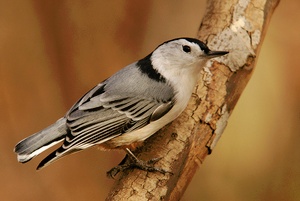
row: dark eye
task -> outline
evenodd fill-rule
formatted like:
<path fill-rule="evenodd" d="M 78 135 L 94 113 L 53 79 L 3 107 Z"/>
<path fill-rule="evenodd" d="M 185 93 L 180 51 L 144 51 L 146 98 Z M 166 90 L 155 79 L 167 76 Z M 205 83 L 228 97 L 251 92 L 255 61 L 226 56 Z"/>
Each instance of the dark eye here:
<path fill-rule="evenodd" d="M 192 51 L 191 50 L 190 46 L 185 45 L 183 46 L 182 47 L 184 52 L 188 53 Z"/>

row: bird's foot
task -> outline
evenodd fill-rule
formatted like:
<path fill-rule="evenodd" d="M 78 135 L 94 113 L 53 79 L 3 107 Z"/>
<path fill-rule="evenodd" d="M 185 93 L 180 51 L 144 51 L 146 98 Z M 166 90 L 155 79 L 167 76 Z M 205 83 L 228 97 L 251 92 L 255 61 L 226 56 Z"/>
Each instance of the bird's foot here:
<path fill-rule="evenodd" d="M 125 157 L 119 165 L 113 168 L 107 172 L 107 176 L 110 178 L 115 178 L 116 175 L 120 172 L 129 169 L 137 168 L 148 172 L 159 172 L 163 174 L 169 173 L 173 174 L 172 173 L 160 168 L 154 167 L 154 164 L 160 160 L 162 158 L 156 158 L 146 161 L 141 160 L 136 157 L 129 149 L 126 149 L 127 153 L 126 157 Z"/>

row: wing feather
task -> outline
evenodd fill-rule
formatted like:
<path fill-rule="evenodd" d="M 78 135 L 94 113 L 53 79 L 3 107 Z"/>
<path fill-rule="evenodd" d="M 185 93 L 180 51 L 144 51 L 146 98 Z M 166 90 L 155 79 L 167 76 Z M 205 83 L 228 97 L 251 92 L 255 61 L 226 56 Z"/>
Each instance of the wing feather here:
<path fill-rule="evenodd" d="M 128 103 L 124 103 L 125 99 L 121 101 L 124 104 L 113 104 L 113 106 L 108 103 L 103 104 L 103 106 L 96 111 L 91 112 L 87 115 L 82 113 L 81 117 L 76 120 L 72 117 L 72 121 L 68 121 L 68 125 L 71 131 L 64 143 L 63 149 L 81 149 L 92 144 L 97 144 L 105 142 L 105 141 L 123 134 L 129 132 L 139 129 L 150 123 L 151 117 L 155 110 L 165 103 L 145 101 L 141 99 L 135 98 L 127 98 Z M 88 110 L 81 110 L 81 112 L 88 112 Z"/>
<path fill-rule="evenodd" d="M 91 90 L 74 105 L 66 115 L 67 120 L 67 124 L 70 130 L 63 145 L 63 150 L 72 149 L 80 149 L 83 147 L 101 143 L 113 138 L 142 128 L 152 121 L 156 121 L 168 112 L 174 106 L 174 92 L 171 87 L 158 83 L 156 87 L 151 92 L 152 88 L 141 92 L 142 87 L 138 88 L 134 81 L 132 85 L 125 86 L 130 82 L 122 83 L 124 82 L 119 81 L 123 79 L 115 79 L 120 75 L 118 75 L 99 84 Z M 135 79 L 144 79 L 139 81 L 139 83 L 148 83 L 147 85 L 150 86 L 149 82 L 153 81 L 147 77 L 140 76 Z M 114 89 L 122 88 L 124 93 L 120 93 Z M 132 71 L 137 71 L 136 68 L 131 67 L 126 69 Z M 126 75 L 135 75 L 140 72 L 133 72 Z M 159 87 L 161 87 L 161 92 L 159 91 Z"/>
<path fill-rule="evenodd" d="M 121 131 L 122 126 L 128 121 L 126 116 L 122 115 L 119 118 L 109 119 L 106 121 L 99 122 L 99 121 L 92 122 L 88 122 L 85 127 L 81 127 L 80 129 L 75 131 L 71 130 L 72 137 L 66 139 L 65 148 L 70 148 L 86 142 L 91 138 L 96 135 L 99 136 L 99 141 L 95 141 L 94 143 L 96 144 L 101 142 L 107 138 L 109 138 L 113 136 L 115 137 L 122 134 Z M 114 132 L 110 132 L 113 128 Z M 112 136 L 108 136 L 109 133 Z"/>
<path fill-rule="evenodd" d="M 70 153 L 73 153 L 97 144 L 103 143 L 113 138 L 142 128 L 152 122 L 157 120 L 170 111 L 174 104 L 175 93 L 173 87 L 167 83 L 155 81 L 144 74 L 137 67 L 135 62 L 120 71 L 110 78 L 99 84 L 88 92 L 76 103 L 72 107 L 67 113 L 65 117 L 67 121 L 68 132 L 66 137 L 62 146 L 52 153 L 41 162 L 38 169 Z"/>

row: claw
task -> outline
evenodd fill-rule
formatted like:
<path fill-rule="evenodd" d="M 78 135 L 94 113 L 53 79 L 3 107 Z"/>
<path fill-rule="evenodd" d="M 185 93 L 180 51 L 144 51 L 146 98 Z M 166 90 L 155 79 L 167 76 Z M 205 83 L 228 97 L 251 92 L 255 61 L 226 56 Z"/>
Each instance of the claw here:
<path fill-rule="evenodd" d="M 123 158 L 122 162 L 119 165 L 113 168 L 107 172 L 107 176 L 114 179 L 117 174 L 122 171 L 129 169 L 137 168 L 148 172 L 159 172 L 163 174 L 169 173 L 172 174 L 172 173 L 161 168 L 154 167 L 154 164 L 160 160 L 162 159 L 162 157 L 158 158 L 155 158 L 148 161 L 143 161 L 137 158 L 130 150 L 126 148 L 127 156 L 126 156 L 129 160 L 128 159 L 125 163 Z"/>

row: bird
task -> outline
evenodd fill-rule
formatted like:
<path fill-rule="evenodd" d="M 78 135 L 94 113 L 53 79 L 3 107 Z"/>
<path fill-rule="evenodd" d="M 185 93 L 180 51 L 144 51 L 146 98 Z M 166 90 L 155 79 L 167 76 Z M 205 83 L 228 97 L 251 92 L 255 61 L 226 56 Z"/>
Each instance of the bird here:
<path fill-rule="evenodd" d="M 67 155 L 75 153 L 93 146 L 97 146 L 104 150 L 123 149 L 127 152 L 127 156 L 139 161 L 133 154 L 130 147 L 136 143 L 142 142 L 179 116 L 186 107 L 199 77 L 201 71 L 204 67 L 207 61 L 212 58 L 227 55 L 228 51 L 211 51 L 206 44 L 198 39 L 186 37 L 182 37 L 166 41 L 161 44 L 152 52 L 145 57 L 128 65 L 94 87 L 75 103 L 64 116 L 48 127 L 22 140 L 15 146 L 14 151 L 17 155 L 17 160 L 21 163 L 26 163 L 39 154 L 58 143 L 62 144 L 40 162 L 36 169 L 41 169 L 47 166 L 53 162 Z M 149 168 L 152 170 L 161 170 L 158 168 Z"/>

